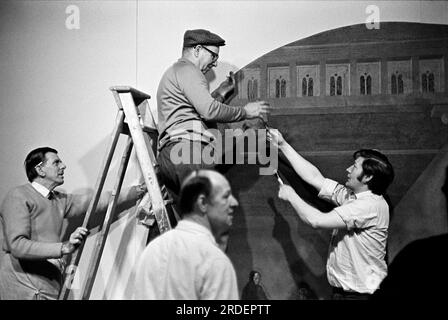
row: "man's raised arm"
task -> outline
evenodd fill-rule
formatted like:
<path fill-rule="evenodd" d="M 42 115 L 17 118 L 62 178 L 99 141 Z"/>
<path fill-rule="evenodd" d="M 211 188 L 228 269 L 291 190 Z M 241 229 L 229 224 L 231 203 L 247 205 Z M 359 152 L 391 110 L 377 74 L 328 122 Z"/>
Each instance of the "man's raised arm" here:
<path fill-rule="evenodd" d="M 311 185 L 318 190 L 322 188 L 325 178 L 321 173 L 318 168 L 311 163 L 305 159 L 292 148 L 286 141 L 281 134 L 277 129 L 269 128 L 267 135 L 268 140 L 272 141 L 273 145 L 279 148 L 287 158 L 298 175 L 305 181 Z"/>

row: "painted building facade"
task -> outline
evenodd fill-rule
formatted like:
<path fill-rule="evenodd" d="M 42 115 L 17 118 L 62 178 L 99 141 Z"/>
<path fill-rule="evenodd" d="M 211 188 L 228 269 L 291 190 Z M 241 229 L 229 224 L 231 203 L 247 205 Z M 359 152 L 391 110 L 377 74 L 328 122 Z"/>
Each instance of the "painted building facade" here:
<path fill-rule="evenodd" d="M 407 243 L 415 239 L 448 231 L 448 221 L 443 197 L 440 191 L 448 164 L 448 71 L 448 25 L 386 22 L 380 24 L 380 29 L 368 30 L 364 24 L 349 26 L 327 31 L 277 48 L 250 63 L 238 72 L 238 88 L 231 105 L 243 105 L 249 101 L 260 100 L 268 101 L 274 109 L 268 120 L 269 125 L 279 129 L 293 147 L 318 167 L 325 176 L 344 183 L 346 178 L 346 168 L 351 165 L 353 151 L 362 148 L 377 148 L 388 156 L 395 169 L 395 179 L 387 194 L 391 209 L 391 221 L 389 231 L 389 261 Z M 296 292 L 305 284 L 320 298 L 328 298 L 330 294 L 325 268 L 330 234 L 329 230 L 314 230 L 300 221 L 291 207 L 277 198 L 278 184 L 273 176 L 259 176 L 257 170 L 249 166 L 233 166 L 227 174 L 240 203 L 230 240 L 228 252 L 237 269 L 239 284 L 243 286 L 251 269 L 261 270 L 266 288 L 274 299 L 297 299 Z M 331 210 L 317 198 L 317 192 L 300 181 L 294 172 L 280 163 L 280 171 L 287 182 L 306 200 L 322 210 Z"/>

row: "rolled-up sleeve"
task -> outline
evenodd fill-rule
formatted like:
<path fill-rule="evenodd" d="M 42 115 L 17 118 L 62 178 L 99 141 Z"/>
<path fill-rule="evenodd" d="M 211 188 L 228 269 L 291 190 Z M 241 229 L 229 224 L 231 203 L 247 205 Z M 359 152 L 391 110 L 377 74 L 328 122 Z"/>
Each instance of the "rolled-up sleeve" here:
<path fill-rule="evenodd" d="M 354 194 L 348 189 L 344 186 L 333 180 L 326 178 L 319 192 L 318 197 L 330 202 L 339 206 L 350 200 L 355 198 Z"/>

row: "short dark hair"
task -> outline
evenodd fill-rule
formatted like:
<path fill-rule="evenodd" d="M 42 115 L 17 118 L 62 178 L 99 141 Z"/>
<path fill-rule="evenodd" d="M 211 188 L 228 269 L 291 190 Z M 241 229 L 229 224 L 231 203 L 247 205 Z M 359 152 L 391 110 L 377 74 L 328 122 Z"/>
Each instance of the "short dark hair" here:
<path fill-rule="evenodd" d="M 27 177 L 30 182 L 31 182 L 38 176 L 37 172 L 35 168 L 38 164 L 45 161 L 46 159 L 46 154 L 50 152 L 53 153 L 59 153 L 55 149 L 48 147 L 41 147 L 31 151 L 26 157 L 24 163 L 25 168 Z"/>
<path fill-rule="evenodd" d="M 394 178 L 394 171 L 392 166 L 387 157 L 383 154 L 377 150 L 371 149 L 360 149 L 353 154 L 354 160 L 361 156 L 365 159 L 362 164 L 363 174 L 357 180 L 361 180 L 365 175 L 372 176 L 371 180 L 367 182 L 369 189 L 374 193 L 379 195 L 383 195 L 386 191 L 388 187 L 392 182 Z"/>
<path fill-rule="evenodd" d="M 182 216 L 189 213 L 193 212 L 195 203 L 200 195 L 204 195 L 208 200 L 212 192 L 212 184 L 209 178 L 205 176 L 198 175 L 196 171 L 196 175 L 192 177 L 187 179 L 182 186 L 180 191 L 179 202 L 179 206 L 180 212 Z"/>

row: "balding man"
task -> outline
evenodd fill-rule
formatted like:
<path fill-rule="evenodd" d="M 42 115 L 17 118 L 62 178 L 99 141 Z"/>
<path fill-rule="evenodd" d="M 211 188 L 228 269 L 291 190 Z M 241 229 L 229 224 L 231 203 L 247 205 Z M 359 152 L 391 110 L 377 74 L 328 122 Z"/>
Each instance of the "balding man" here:
<path fill-rule="evenodd" d="M 210 152 L 214 137 L 212 133 L 208 130 L 210 126 L 216 127 L 216 123 L 233 122 L 265 116 L 271 109 L 267 103 L 263 101 L 252 102 L 242 106 L 232 106 L 222 103 L 233 89 L 235 81 L 232 77 L 222 83 L 214 93 L 209 94 L 209 85 L 204 75 L 215 66 L 216 68 L 219 55 L 220 47 L 225 45 L 225 41 L 219 36 L 207 30 L 199 29 L 195 30 L 187 30 L 184 35 L 182 57 L 165 72 L 160 82 L 157 93 L 159 144 L 158 162 L 160 166 L 160 177 L 166 186 L 177 195 L 182 181 L 192 170 L 215 168 L 215 163 L 209 163 L 202 158 L 204 149 L 207 157 L 212 156 Z"/>
<path fill-rule="evenodd" d="M 182 185 L 179 203 L 182 218 L 175 228 L 159 236 L 149 243 L 143 252 L 137 265 L 136 280 L 136 299 L 205 300 L 216 299 L 223 300 L 239 298 L 235 271 L 230 260 L 217 244 L 218 240 L 229 233 L 232 222 L 232 216 L 233 208 L 239 204 L 232 194 L 230 186 L 225 177 L 216 171 L 204 170 L 191 172 Z"/>

